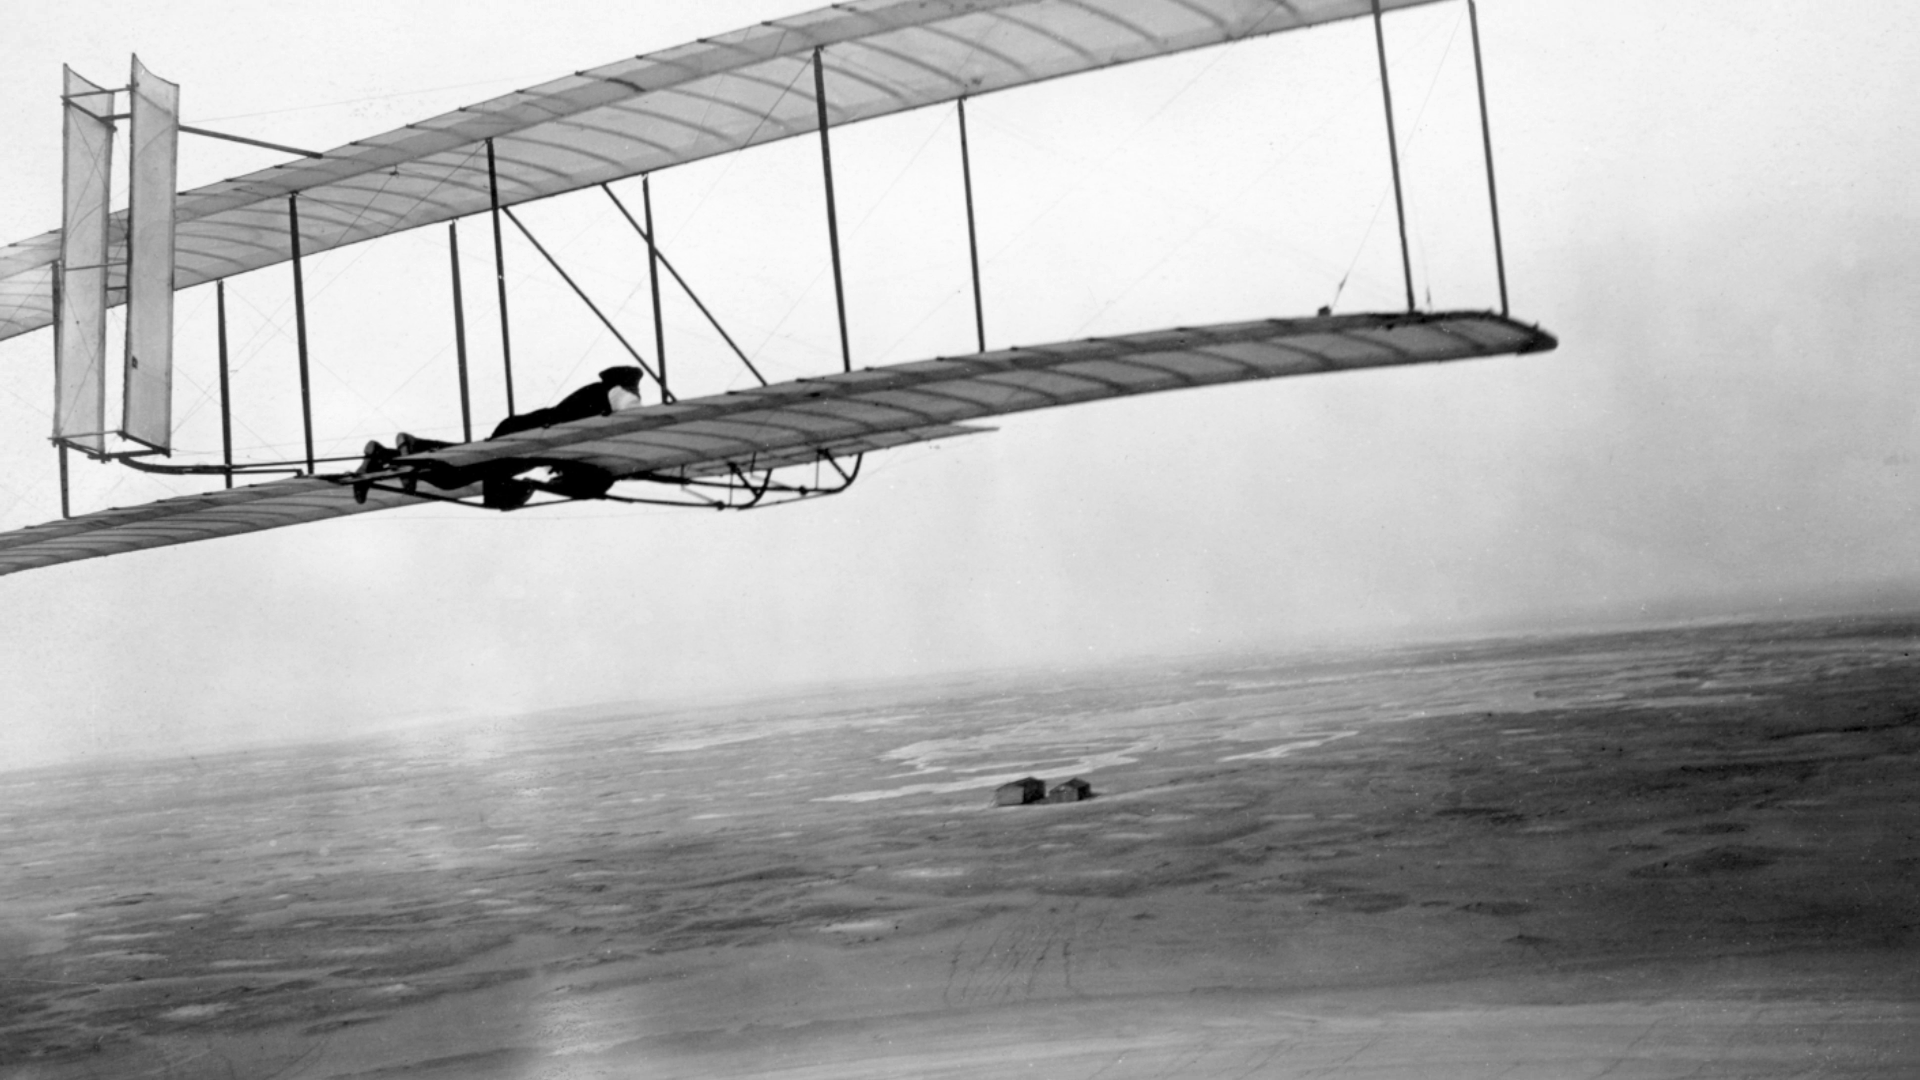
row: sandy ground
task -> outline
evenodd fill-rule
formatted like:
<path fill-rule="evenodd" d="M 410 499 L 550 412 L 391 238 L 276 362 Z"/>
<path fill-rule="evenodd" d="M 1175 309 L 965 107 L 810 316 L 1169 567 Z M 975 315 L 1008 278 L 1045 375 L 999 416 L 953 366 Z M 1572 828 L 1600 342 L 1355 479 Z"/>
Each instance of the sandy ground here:
<path fill-rule="evenodd" d="M 853 1077 L 1028 1075 L 1071 1077 L 1759 1077 L 1920 1075 L 1919 622 L 1852 621 L 1681 631 L 1286 663 L 1248 660 L 1044 680 L 980 680 L 660 716 L 582 714 L 384 740 L 120 767 L 0 773 L 0 1076 Z M 1088 777 L 1100 797 L 1082 804 L 989 809 L 994 784 L 1026 774 Z"/>

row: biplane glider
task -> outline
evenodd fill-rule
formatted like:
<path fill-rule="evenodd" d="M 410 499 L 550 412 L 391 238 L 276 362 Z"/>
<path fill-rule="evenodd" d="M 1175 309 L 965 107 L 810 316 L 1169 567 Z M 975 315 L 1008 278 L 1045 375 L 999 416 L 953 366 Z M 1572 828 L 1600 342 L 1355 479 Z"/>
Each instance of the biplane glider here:
<path fill-rule="evenodd" d="M 226 487 L 131 507 L 84 513 L 0 535 L 0 573 L 429 502 L 506 508 L 485 490 L 506 481 L 537 504 L 582 498 L 734 509 L 833 495 L 854 483 L 866 453 L 987 430 L 975 421 L 1025 410 L 1227 382 L 1552 350 L 1554 337 L 1508 316 L 1490 143 L 1486 163 L 1501 311 L 1418 311 L 1400 215 L 1407 310 L 1257 320 L 986 350 L 918 362 L 856 370 L 847 347 L 829 132 L 841 125 L 952 101 L 959 113 L 964 170 L 966 99 L 1064 75 L 1346 19 L 1373 18 L 1397 207 L 1400 180 L 1381 14 L 1431 0 L 856 0 L 585 71 L 339 147 L 223 182 L 176 194 L 176 151 L 181 134 L 229 138 L 179 123 L 178 88 L 134 63 L 128 86 L 107 89 L 68 71 L 63 97 L 66 160 L 62 228 L 0 249 L 0 339 L 53 325 L 56 368 L 53 438 L 60 454 L 64 516 L 68 452 L 155 472 L 223 479 Z M 682 400 L 583 292 L 579 293 L 651 381 L 660 403 L 378 457 L 370 467 L 326 469 L 314 455 L 300 261 L 305 256 L 475 214 L 490 216 L 498 260 L 503 216 L 548 254 L 512 212 L 514 205 L 600 186 L 647 244 L 651 271 L 677 273 L 607 183 L 776 140 L 818 135 L 844 370 L 769 386 L 739 348 L 734 349 L 760 387 Z M 220 461 L 176 461 L 171 454 L 173 293 L 280 263 L 292 263 L 305 429 L 304 460 L 236 463 L 228 437 Z M 110 212 L 112 152 L 119 121 L 128 121 L 128 208 Z M 106 406 L 109 358 L 120 366 L 120 422 L 109 428 Z M 105 311 L 125 305 L 125 346 L 109 347 Z M 514 411 L 502 273 L 502 334 Z M 234 486 L 233 482 L 279 471 L 290 478 Z M 1480 61 L 1477 15 L 1469 1 L 1477 75 Z M 222 424 L 227 420 L 222 292 Z M 979 325 L 978 250 L 972 263 Z"/>

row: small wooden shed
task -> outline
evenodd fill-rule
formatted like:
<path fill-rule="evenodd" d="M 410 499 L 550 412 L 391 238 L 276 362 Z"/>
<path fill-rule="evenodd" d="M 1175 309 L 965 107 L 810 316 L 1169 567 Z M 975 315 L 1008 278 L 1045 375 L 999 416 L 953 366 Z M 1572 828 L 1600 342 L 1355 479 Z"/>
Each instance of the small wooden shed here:
<path fill-rule="evenodd" d="M 1046 790 L 1044 783 L 1038 779 L 1031 776 L 1004 784 L 996 789 L 994 797 L 994 805 L 999 806 L 1023 805 L 1041 801 L 1045 798 Z"/>
<path fill-rule="evenodd" d="M 1093 794 L 1090 783 L 1075 776 L 1054 787 L 1048 795 L 1047 801 L 1051 803 L 1062 803 L 1075 802 L 1090 798 Z"/>

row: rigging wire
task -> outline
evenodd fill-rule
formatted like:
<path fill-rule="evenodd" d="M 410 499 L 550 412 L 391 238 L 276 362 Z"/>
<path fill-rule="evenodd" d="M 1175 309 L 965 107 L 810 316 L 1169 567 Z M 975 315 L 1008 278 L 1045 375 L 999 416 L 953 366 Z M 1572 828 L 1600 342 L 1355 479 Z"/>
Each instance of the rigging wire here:
<path fill-rule="evenodd" d="M 1235 39 L 1224 44 L 1213 58 L 1164 101 L 1154 112 L 1119 139 L 1102 155 L 1082 168 L 1082 177 L 1099 169 L 1120 152 L 1120 148 L 1130 143 L 1184 96 L 1232 52 L 1243 44 L 1244 39 Z M 983 261 L 990 263 L 1010 252 L 1023 236 L 1033 230 L 1038 223 L 1048 217 L 1061 205 L 1079 193 L 1080 183 L 1076 182 L 1067 186 L 1050 204 L 1028 217 L 1026 222 L 1011 231 L 1011 237 Z"/>
<path fill-rule="evenodd" d="M 31 493 L 30 488 L 20 487 L 0 481 L 0 491 L 4 491 L 11 496 L 4 505 L 0 507 L 0 518 L 9 517 L 12 513 Z"/>
<path fill-rule="evenodd" d="M 281 338 L 286 338 L 285 330 L 271 322 L 271 318 L 237 289 L 231 289 L 228 294 L 230 298 L 237 299 L 239 303 L 254 311 L 266 324 L 279 331 Z M 256 448 L 265 448 L 270 449 L 293 445 L 288 443 L 277 444 L 272 443 L 237 415 L 232 418 L 235 424 L 244 429 L 256 440 Z M 277 392 L 269 400 L 277 403 L 286 396 L 284 392 Z M 238 366 L 233 366 L 229 369 L 236 375 L 242 369 Z"/>
<path fill-rule="evenodd" d="M 726 164 L 691 209 L 682 219 L 684 227 L 692 222 L 722 183 L 730 174 L 743 153 L 754 146 L 754 140 L 788 96 L 801 78 L 810 73 L 810 62 L 798 59 L 794 76 L 775 99 L 761 115 L 746 140 L 726 155 Z M 663 241 L 669 239 L 678 240 L 678 235 L 671 238 L 661 237 Z"/>
<path fill-rule="evenodd" d="M 767 386 L 768 382 L 746 354 L 733 339 L 655 241 L 652 229 L 642 227 L 620 200 L 609 184 L 601 184 L 601 188 L 626 222 L 646 242 L 649 259 L 649 281 L 656 320 L 662 319 L 659 293 L 657 267 L 664 267 L 681 289 L 761 386 Z M 650 179 L 643 176 L 643 192 L 647 199 L 647 218 L 651 216 Z M 664 352 L 664 329 L 656 322 L 658 347 Z M 629 300 L 638 292 L 638 284 L 629 294 Z M 665 375 L 665 355 L 659 357 Z"/>
<path fill-rule="evenodd" d="M 561 386 L 569 384 L 584 362 L 606 342 L 611 332 L 606 325 L 600 324 L 558 381 Z M 588 234 L 602 232 L 607 218 L 604 211 L 577 229 L 567 240 L 554 243 L 554 251 L 564 251 Z M 611 317 L 624 313 L 641 290 L 642 285 L 637 282 L 611 311 Z"/>
<path fill-rule="evenodd" d="M 1412 148 L 1422 127 L 1440 76 L 1458 34 L 1460 19 L 1457 15 L 1450 35 L 1413 125 L 1404 148 L 1410 160 Z M 1337 285 L 1333 298 L 1327 306 L 1331 308 L 1337 306 L 1339 299 L 1362 255 L 1391 191 L 1390 185 L 1385 190 L 1373 213 L 1352 258 Z M 1425 46 L 1439 32 L 1437 27 L 1404 51 L 1403 57 Z M 1423 275 L 1427 271 L 1423 253 Z"/>
<path fill-rule="evenodd" d="M 46 420 L 51 421 L 52 417 L 51 409 L 40 405 L 23 396 L 10 386 L 6 386 L 6 392 L 39 417 Z"/>
<path fill-rule="evenodd" d="M 31 294 L 27 292 L 22 292 L 19 299 L 13 302 L 11 306 L 0 310 L 0 320 L 11 322 L 22 312 L 26 310 L 28 300 Z"/>
<path fill-rule="evenodd" d="M 1127 137 L 1118 141 L 1118 145 L 1123 145 L 1151 125 L 1189 91 L 1245 39 L 1237 38 L 1225 43 L 1218 53 L 1171 95 L 1151 114 L 1134 127 Z M 904 165 L 897 172 L 880 195 L 850 232 L 858 232 L 879 208 L 936 137 L 947 128 L 944 115 Z M 796 299 L 764 335 L 755 355 L 762 354 L 824 278 L 827 271 L 821 270 L 814 275 L 800 291 Z M 1076 193 L 1076 187 L 1070 186 L 1052 203 L 1031 217 L 1025 225 L 1015 230 L 1011 239 L 985 261 L 990 262 L 1013 247 L 1019 237 Z M 887 347 L 883 355 L 889 354 L 952 302 L 951 296 L 934 304 L 912 328 Z M 840 57 L 841 64 L 851 71 L 863 70 L 861 65 L 847 57 Z M 696 208 L 703 205 L 720 182 L 717 178 Z M 1093 164 L 1097 166 L 1118 152 L 1117 147 Z M 730 156 L 728 171 L 732 169 L 732 161 L 747 146 L 743 145 Z M 803 67 L 795 74 L 795 81 L 807 70 Z M 791 90 L 793 82 L 786 89 Z"/>
<path fill-rule="evenodd" d="M 726 155 L 726 163 L 689 210 L 681 219 L 681 228 L 688 228 L 730 175 L 744 152 L 755 145 L 754 140 L 791 93 L 801 78 L 810 72 L 810 62 L 801 61 L 796 64 L 794 75 L 770 105 L 761 113 L 747 139 Z M 785 321 L 799 305 L 797 301 L 765 337 L 755 355 L 762 353 Z M 670 240 L 678 241 L 678 233 L 670 238 L 664 235 L 663 226 L 655 225 L 656 247 L 665 248 Z M 640 293 L 641 285 L 637 282 L 615 311 L 624 311 Z M 801 293 L 802 299 L 820 279 L 817 274 Z M 731 389 L 738 385 L 739 375 L 738 371 L 727 385 Z"/>
<path fill-rule="evenodd" d="M 946 121 L 944 116 L 932 128 L 908 160 L 895 174 L 881 193 L 849 231 L 849 236 L 858 233 L 871 218 L 931 144 L 934 138 L 946 130 Z M 758 352 L 762 352 L 828 273 L 823 269 L 816 273 L 800 291 L 796 300 L 765 334 Z M 900 344 L 896 342 L 880 355 L 885 356 Z M 922 324 L 931 317 L 932 311 L 921 320 Z M 944 301 L 933 310 L 945 305 Z"/>
<path fill-rule="evenodd" d="M 370 243 L 358 243 L 352 259 L 337 268 L 327 267 L 332 271 L 307 292 L 311 298 L 318 299 L 346 276 L 373 249 Z M 457 170 L 472 167 L 479 150 L 471 150 L 458 169 L 449 170 L 415 200 L 404 216 L 410 215 L 436 193 Z M 291 301 L 290 297 L 277 303 L 270 315 L 256 305 L 248 304 L 285 337 L 286 332 L 279 320 Z M 240 357 L 231 370 L 237 374 L 258 354 L 255 344 L 259 336 L 257 332 L 239 347 Z M 343 209 L 338 203 L 314 201 L 312 205 Z M 359 209 L 353 223 L 357 223 L 371 205 L 370 199 L 368 204 Z M 339 248 L 313 253 L 314 260 L 331 254 Z M 394 174 L 389 172 L 389 179 L 382 182 L 382 192 Z"/>
<path fill-rule="evenodd" d="M 1412 151 L 1423 129 L 1424 119 L 1457 37 L 1463 18 L 1457 14 L 1454 25 L 1438 62 L 1414 124 L 1409 133 L 1406 146 L 1406 158 L 1409 168 L 1414 158 Z M 1422 235 L 1421 224 L 1424 219 L 1419 207 L 1417 193 L 1413 185 L 1408 185 L 1407 191 L 1414 231 L 1414 245 L 1418 250 L 1427 299 L 1427 310 L 1433 310 L 1431 292 L 1430 250 Z"/>
<path fill-rule="evenodd" d="M 1117 305 L 1223 215 L 1227 208 L 1238 205 L 1247 192 L 1263 183 L 1304 146 L 1333 126 L 1378 80 L 1359 85 L 1318 125 L 1298 137 L 1264 169 L 1229 199 L 1210 203 L 1204 207 L 1206 217 L 1150 267 L 1138 276 L 1077 328 L 1075 334 L 1081 334 L 1100 317 Z M 1384 195 L 1375 209 L 1367 231 L 1369 235 L 1386 203 Z M 1418 49 L 1432 39 L 1437 30 L 1431 30 L 1410 48 Z M 1353 269 L 1351 262 L 1339 282 L 1342 290 Z M 1430 101 L 1432 91 L 1431 85 L 1427 94 Z M 1424 101 L 1420 115 L 1425 113 Z M 1338 289 L 1335 295 L 1336 304 L 1339 296 Z M 1367 237 L 1363 236 L 1362 251 Z M 1358 251 L 1353 262 L 1358 262 Z"/>
<path fill-rule="evenodd" d="M 1083 176 L 1113 156 L 1135 136 L 1150 126 L 1242 44 L 1245 38 L 1235 38 L 1223 44 L 1217 54 L 1179 88 L 1165 99 L 1155 111 L 1139 123 L 1106 154 L 1083 170 Z M 947 119 L 943 116 L 850 232 L 857 233 L 879 208 L 935 138 L 947 129 Z M 1071 185 L 1049 205 L 1030 217 L 1025 225 L 1013 231 L 1013 237 L 985 260 L 990 263 L 1014 246 L 1022 236 L 1076 193 L 1078 185 Z M 961 294 L 956 290 L 927 309 L 921 318 L 882 351 L 881 356 L 890 355 L 954 301 L 953 297 Z M 816 274 L 802 291 L 800 296 L 768 333 L 761 346 L 762 351 L 826 274 L 824 270 Z M 842 59 L 848 70 L 861 70 L 861 65 Z"/>
<path fill-rule="evenodd" d="M 948 126 L 948 117 L 943 113 L 940 118 L 888 184 L 874 200 L 866 212 L 848 231 L 849 235 L 857 234 L 878 211 L 901 181 L 923 155 L 936 137 L 944 133 Z"/>

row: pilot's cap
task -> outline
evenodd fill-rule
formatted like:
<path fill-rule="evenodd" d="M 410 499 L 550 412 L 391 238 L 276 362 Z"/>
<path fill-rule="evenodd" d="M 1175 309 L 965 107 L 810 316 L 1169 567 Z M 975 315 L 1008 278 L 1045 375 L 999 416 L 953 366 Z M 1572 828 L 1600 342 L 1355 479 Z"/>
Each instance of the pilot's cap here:
<path fill-rule="evenodd" d="M 610 386 L 618 386 L 636 394 L 643 374 L 642 369 L 636 366 L 618 366 L 602 370 L 599 374 L 601 382 Z"/>

